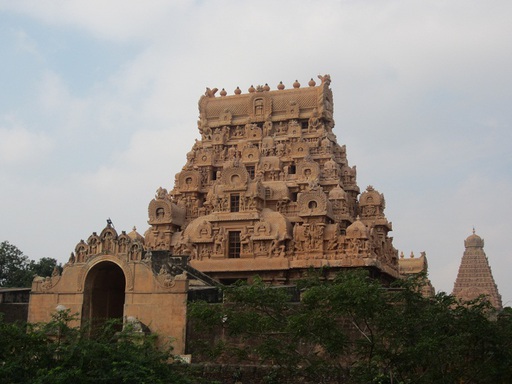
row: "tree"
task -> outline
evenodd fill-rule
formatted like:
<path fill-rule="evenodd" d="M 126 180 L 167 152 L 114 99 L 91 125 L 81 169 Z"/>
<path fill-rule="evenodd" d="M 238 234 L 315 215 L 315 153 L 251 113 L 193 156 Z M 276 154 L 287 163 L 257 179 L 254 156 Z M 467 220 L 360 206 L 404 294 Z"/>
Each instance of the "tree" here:
<path fill-rule="evenodd" d="M 204 359 L 220 362 L 257 363 L 277 366 L 285 370 L 288 376 L 305 377 L 315 383 L 460 383 L 507 383 L 512 381 L 512 319 L 508 316 L 500 316 L 495 322 L 492 310 L 484 299 L 468 303 L 460 303 L 452 296 L 441 293 L 433 297 L 421 296 L 423 277 L 397 281 L 392 288 L 384 288 L 362 271 L 338 273 L 331 282 L 316 275 L 298 284 L 302 301 L 294 303 L 287 291 L 268 286 L 258 279 L 254 285 L 241 284 L 224 288 L 225 304 L 215 305 L 199 302 L 190 304 L 190 312 L 195 329 L 202 331 L 210 347 L 205 343 L 197 351 Z"/>
<path fill-rule="evenodd" d="M 30 284 L 27 280 L 28 276 L 27 275 L 29 263 L 28 257 L 16 247 L 10 244 L 6 241 L 0 243 L 0 286 L 5 287 L 21 287 L 30 286 L 32 279 L 30 279 Z"/>
<path fill-rule="evenodd" d="M 162 350 L 155 346 L 154 337 L 141 335 L 128 328 L 119 332 L 116 323 L 106 323 L 94 337 L 90 337 L 87 327 L 81 329 L 68 326 L 73 319 L 68 310 L 57 313 L 49 323 L 23 325 L 3 322 L 0 318 L 0 376 L 3 382 L 14 383 L 62 384 L 72 382 L 77 384 L 98 383 L 132 383 L 183 384 L 190 382 L 176 370 L 176 364 L 168 363 L 172 356 L 170 348 Z"/>
<path fill-rule="evenodd" d="M 57 260 L 53 258 L 44 257 L 36 262 L 32 260 L 30 262 L 29 269 L 32 279 L 36 275 L 44 277 L 51 276 L 56 266 L 61 272 L 62 270 L 61 265 L 57 263 Z"/>
<path fill-rule="evenodd" d="M 23 252 L 13 245 L 6 241 L 0 243 L 0 287 L 30 287 L 33 279 L 35 275 L 44 276 L 50 276 L 57 265 L 60 269 L 56 259 L 44 257 L 37 262 L 29 259 Z"/>

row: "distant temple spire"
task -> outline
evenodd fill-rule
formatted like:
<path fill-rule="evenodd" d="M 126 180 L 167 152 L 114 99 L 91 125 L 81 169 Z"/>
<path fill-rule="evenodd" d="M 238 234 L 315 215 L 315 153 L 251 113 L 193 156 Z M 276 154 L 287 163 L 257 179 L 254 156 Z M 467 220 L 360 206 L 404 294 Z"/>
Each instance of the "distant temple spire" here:
<path fill-rule="evenodd" d="M 475 229 L 473 227 L 473 234 L 468 237 L 465 241 L 465 248 L 452 294 L 462 300 L 471 300 L 483 295 L 487 296 L 490 304 L 498 310 L 502 310 L 502 305 L 501 296 L 496 285 L 485 253 L 483 249 L 484 245 L 484 240 L 475 233 Z"/>

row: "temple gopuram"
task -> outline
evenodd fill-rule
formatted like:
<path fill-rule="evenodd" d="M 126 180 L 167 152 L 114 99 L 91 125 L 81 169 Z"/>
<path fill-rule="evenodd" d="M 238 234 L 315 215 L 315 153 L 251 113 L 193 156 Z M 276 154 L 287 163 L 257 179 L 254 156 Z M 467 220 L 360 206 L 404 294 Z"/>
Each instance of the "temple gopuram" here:
<path fill-rule="evenodd" d="M 167 250 L 176 255 L 189 255 L 191 266 L 226 284 L 241 279 L 250 280 L 255 274 L 274 284 L 287 283 L 302 276 L 306 269 L 329 266 L 333 272 L 341 268 L 364 267 L 386 282 L 398 277 L 397 253 L 388 234 L 392 228 L 384 213 L 385 197 L 370 185 L 361 195 L 356 179 L 356 167 L 348 164 L 345 146 L 339 144 L 334 132 L 333 101 L 329 75 L 321 76 L 318 86 L 312 79 L 306 88 L 295 82 L 292 89 L 285 89 L 282 83 L 273 92 L 268 85 L 249 88 L 249 92 L 243 95 L 238 87 L 233 95 L 228 96 L 224 88 L 216 98 L 216 89 L 207 91 L 200 99 L 198 128 L 201 137 L 187 154 L 187 162 L 176 176 L 172 191 L 160 188 L 149 206 L 149 228 L 145 234 L 145 247 L 155 250 Z"/>
<path fill-rule="evenodd" d="M 173 339 L 176 353 L 182 354 L 186 351 L 187 303 L 195 295 L 216 295 L 216 286 L 242 280 L 250 282 L 257 275 L 268 283 L 281 285 L 293 283 L 311 269 L 322 269 L 328 279 L 341 269 L 364 268 L 375 278 L 386 284 L 399 277 L 398 257 L 389 234 L 393 227 L 384 214 L 385 197 L 370 185 L 362 194 L 356 180 L 356 168 L 348 163 L 345 146 L 338 143 L 334 130 L 333 101 L 329 75 L 319 76 L 319 85 L 312 79 L 305 88 L 296 81 L 289 90 L 280 83 L 275 91 L 267 86 L 249 87 L 249 93 L 242 94 L 238 87 L 230 97 L 223 89 L 216 97 L 217 89 L 210 89 L 199 99 L 199 136 L 186 156 L 186 163 L 176 176 L 172 190 L 159 187 L 148 208 L 150 226 L 143 236 L 134 228 L 132 232 L 117 231 L 109 219 L 104 230 L 93 233 L 78 243 L 61 273 L 56 269 L 51 277 L 35 277 L 32 286 L 28 314 L 28 322 L 48 322 L 56 310 L 67 310 L 76 315 L 76 325 L 93 324 L 112 318 L 135 324 L 140 331 L 157 333 L 161 344 Z"/>

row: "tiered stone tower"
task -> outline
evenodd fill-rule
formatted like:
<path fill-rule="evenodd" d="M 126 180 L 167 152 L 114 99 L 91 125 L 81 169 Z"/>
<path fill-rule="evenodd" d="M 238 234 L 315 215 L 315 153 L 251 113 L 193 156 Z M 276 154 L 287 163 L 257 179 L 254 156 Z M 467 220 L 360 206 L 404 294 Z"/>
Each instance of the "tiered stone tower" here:
<path fill-rule="evenodd" d="M 489 303 L 498 310 L 502 309 L 501 295 L 499 293 L 491 272 L 487 257 L 483 249 L 484 245 L 484 240 L 476 234 L 473 229 L 473 234 L 468 237 L 465 241 L 465 249 L 452 294 L 457 297 L 463 300 L 472 300 L 482 295 L 488 296 Z"/>
<path fill-rule="evenodd" d="M 217 89 L 209 90 L 200 98 L 198 128 L 201 135 L 187 155 L 187 163 L 175 177 L 174 188 L 169 192 L 161 187 L 149 205 L 149 228 L 145 235 L 145 248 L 153 250 L 167 250 L 176 255 L 190 255 L 190 264 L 195 268 L 223 282 L 250 278 L 256 274 L 273 283 L 286 283 L 301 276 L 307 268 L 329 266 L 331 271 L 351 267 L 365 267 L 384 280 L 398 278 L 397 253 L 388 234 L 393 228 L 384 215 L 385 202 L 383 195 L 370 186 L 357 200 L 360 190 L 356 182 L 356 168 L 348 165 L 345 145 L 340 146 L 333 131 L 333 100 L 329 75 L 319 76 L 321 82 L 318 86 L 313 79 L 304 88 L 296 81 L 290 90 L 280 83 L 277 90 L 271 91 L 268 85 L 249 88 L 247 95 L 238 88 L 228 97 L 224 88 L 216 98 Z"/>

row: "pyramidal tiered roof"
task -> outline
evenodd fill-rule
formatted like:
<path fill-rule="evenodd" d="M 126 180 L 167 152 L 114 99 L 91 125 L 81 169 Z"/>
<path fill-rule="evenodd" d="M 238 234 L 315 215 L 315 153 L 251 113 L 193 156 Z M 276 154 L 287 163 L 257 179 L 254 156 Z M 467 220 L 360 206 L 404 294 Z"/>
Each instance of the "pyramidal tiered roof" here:
<path fill-rule="evenodd" d="M 455 282 L 452 294 L 457 297 L 463 300 L 471 300 L 483 295 L 487 296 L 492 306 L 499 310 L 502 308 L 501 296 L 495 283 L 487 257 L 483 249 L 484 245 L 484 240 L 479 236 L 475 234 L 475 230 L 473 228 L 473 234 L 466 239 L 464 243 L 466 248 L 461 261 L 457 278 Z"/>
<path fill-rule="evenodd" d="M 332 269 L 362 267 L 370 269 L 387 280 L 398 278 L 398 255 L 388 234 L 393 228 L 384 213 L 385 197 L 370 185 L 362 194 L 356 181 L 356 166 L 349 166 L 344 145 L 340 145 L 334 132 L 333 101 L 329 75 L 319 76 L 320 84 L 311 79 L 304 88 L 297 80 L 289 90 L 281 82 L 274 91 L 268 85 L 249 88 L 245 94 L 238 87 L 231 96 L 222 88 L 219 98 L 215 95 L 218 89 L 208 89 L 200 99 L 198 128 L 201 138 L 195 142 L 187 155 L 186 163 L 176 176 L 174 186 L 170 191 L 160 187 L 148 208 L 150 229 L 145 233 L 145 247 L 155 250 L 168 250 L 174 255 L 189 255 L 192 267 L 220 280 L 248 278 L 256 274 L 269 281 L 284 283 L 300 277 L 305 270 L 327 266 Z"/>

